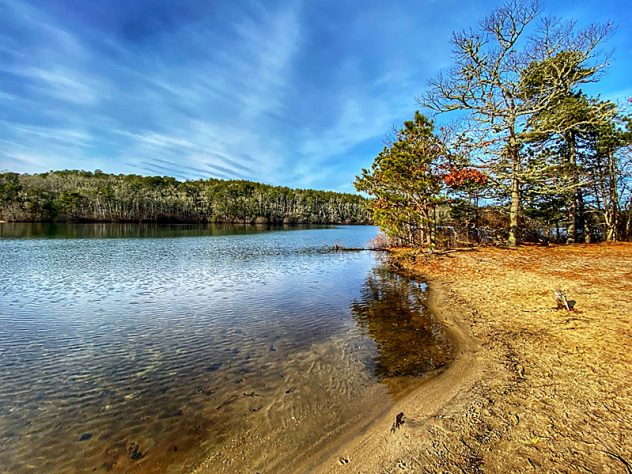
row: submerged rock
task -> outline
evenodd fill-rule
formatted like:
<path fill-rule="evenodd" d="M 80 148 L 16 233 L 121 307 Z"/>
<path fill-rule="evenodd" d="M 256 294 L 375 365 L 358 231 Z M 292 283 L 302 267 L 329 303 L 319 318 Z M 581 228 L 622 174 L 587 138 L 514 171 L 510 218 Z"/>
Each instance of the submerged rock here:
<path fill-rule="evenodd" d="M 128 456 L 130 460 L 135 461 L 141 459 L 144 455 L 140 449 L 140 447 L 138 443 L 134 442 L 128 446 Z"/>
<path fill-rule="evenodd" d="M 211 365 L 207 366 L 205 370 L 208 372 L 213 372 L 218 370 L 222 365 L 221 361 L 216 363 L 210 364 Z"/>

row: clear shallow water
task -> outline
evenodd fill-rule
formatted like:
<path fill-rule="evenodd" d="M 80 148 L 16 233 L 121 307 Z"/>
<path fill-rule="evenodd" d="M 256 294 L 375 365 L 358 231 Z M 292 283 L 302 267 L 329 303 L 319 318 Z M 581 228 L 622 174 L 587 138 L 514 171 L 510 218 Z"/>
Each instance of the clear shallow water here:
<path fill-rule="evenodd" d="M 374 227 L 295 228 L 270 230 L 255 227 L 88 224 L 1 224 L 0 229 L 0 469 L 11 472 L 142 471 L 186 471 L 207 458 L 207 466 L 239 464 L 253 468 L 272 467 L 293 452 L 306 449 L 361 419 L 368 408 L 387 407 L 420 376 L 443 366 L 450 360 L 450 346 L 442 329 L 424 309 L 424 285 L 388 272 L 373 252 L 327 252 L 326 245 L 337 241 L 348 247 L 362 247 L 377 233 Z"/>

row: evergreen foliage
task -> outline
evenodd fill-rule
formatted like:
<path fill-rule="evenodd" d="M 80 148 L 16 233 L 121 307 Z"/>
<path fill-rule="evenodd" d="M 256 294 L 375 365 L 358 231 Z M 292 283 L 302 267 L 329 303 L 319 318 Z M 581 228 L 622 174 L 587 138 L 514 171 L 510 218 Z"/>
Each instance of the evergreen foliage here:
<path fill-rule="evenodd" d="M 433 245 L 433 212 L 435 207 L 441 200 L 441 192 L 444 186 L 441 168 L 445 168 L 447 160 L 446 149 L 442 141 L 434 135 L 432 122 L 417 111 L 413 120 L 404 122 L 404 127 L 397 131 L 397 139 L 377 156 L 370 170 L 363 169 L 361 176 L 356 177 L 355 186 L 358 191 L 363 191 L 376 198 L 370 202 L 374 220 L 389 236 L 398 238 L 410 245 L 420 244 Z"/>

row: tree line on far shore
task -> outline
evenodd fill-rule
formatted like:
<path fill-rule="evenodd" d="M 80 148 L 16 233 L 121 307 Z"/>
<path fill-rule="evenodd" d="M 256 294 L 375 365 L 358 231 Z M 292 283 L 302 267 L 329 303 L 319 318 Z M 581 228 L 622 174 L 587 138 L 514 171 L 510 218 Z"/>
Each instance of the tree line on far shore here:
<path fill-rule="evenodd" d="M 479 28 L 453 34 L 453 66 L 432 80 L 418 101 L 428 114 L 417 113 L 389 138 L 389 143 L 355 182 L 356 188 L 374 197 L 369 203 L 376 223 L 395 241 L 406 245 L 436 246 L 485 241 L 504 242 L 512 247 L 524 241 L 549 241 L 578 242 L 602 240 L 632 240 L 632 119 L 626 112 L 627 105 L 584 92 L 587 84 L 598 82 L 607 68 L 609 55 L 601 47 L 613 30 L 612 24 L 592 25 L 579 29 L 574 21 L 542 16 L 538 0 L 510 0 L 481 21 Z M 456 115 L 458 119 L 435 130 L 432 114 Z"/>
<path fill-rule="evenodd" d="M 205 179 L 181 182 L 171 177 L 108 174 L 98 171 L 63 170 L 39 174 L 0 173 L 0 220 L 11 221 L 193 222 L 283 224 L 365 224 L 370 222 L 370 214 L 365 204 L 366 199 L 358 195 L 312 190 L 293 189 L 240 180 Z"/>

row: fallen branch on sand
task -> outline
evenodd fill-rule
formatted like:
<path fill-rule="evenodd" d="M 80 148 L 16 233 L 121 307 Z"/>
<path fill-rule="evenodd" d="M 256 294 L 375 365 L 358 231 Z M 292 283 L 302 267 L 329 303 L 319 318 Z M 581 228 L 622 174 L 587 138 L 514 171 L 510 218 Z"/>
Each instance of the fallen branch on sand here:
<path fill-rule="evenodd" d="M 395 421 L 393 424 L 391 429 L 391 433 L 395 432 L 398 429 L 406 422 L 403 420 L 404 414 L 405 413 L 401 412 L 396 415 L 396 417 Z"/>
<path fill-rule="evenodd" d="M 566 294 L 564 290 L 558 288 L 554 290 L 557 305 L 557 309 L 565 309 L 568 311 L 573 311 L 576 303 L 575 300 L 568 300 Z"/>

